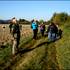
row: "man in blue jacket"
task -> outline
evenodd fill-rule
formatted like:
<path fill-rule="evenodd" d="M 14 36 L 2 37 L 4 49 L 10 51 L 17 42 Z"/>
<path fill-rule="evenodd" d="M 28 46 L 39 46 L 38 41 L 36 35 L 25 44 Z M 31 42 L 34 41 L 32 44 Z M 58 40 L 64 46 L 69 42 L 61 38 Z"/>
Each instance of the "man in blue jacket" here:
<path fill-rule="evenodd" d="M 34 20 L 32 20 L 31 29 L 32 27 L 33 33 L 33 39 L 36 39 L 37 38 L 38 26 L 37 22 Z"/>

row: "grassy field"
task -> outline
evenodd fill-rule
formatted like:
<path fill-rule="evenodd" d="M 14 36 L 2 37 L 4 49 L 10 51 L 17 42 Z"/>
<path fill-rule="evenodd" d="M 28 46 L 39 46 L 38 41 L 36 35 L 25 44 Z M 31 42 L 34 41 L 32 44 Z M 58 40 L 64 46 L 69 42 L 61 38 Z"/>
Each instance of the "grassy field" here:
<path fill-rule="evenodd" d="M 6 47 L 2 49 L 0 49 L 0 70 L 6 70 L 4 69 L 9 70 L 69 70 L 70 68 L 70 44 L 69 46 L 70 42 L 70 34 L 69 32 L 70 28 L 66 28 L 65 26 L 61 27 L 63 30 L 63 37 L 55 42 L 52 42 L 48 44 L 47 42 L 47 40 L 48 42 L 47 37 L 43 37 L 43 38 L 39 35 L 37 40 L 33 40 L 31 36 L 32 36 L 32 29 L 31 31 L 30 26 L 23 26 L 22 30 L 21 33 L 22 31 L 20 44 L 19 48 L 20 46 L 20 51 L 16 56 L 12 58 L 11 55 L 11 45 L 7 44 L 7 47 Z M 7 29 L 5 29 L 6 31 L 6 35 L 5 35 L 1 35 L 3 33 L 0 33 L 0 37 L 2 36 L 4 37 L 6 36 L 6 38 L 5 38 L 4 38 L 4 42 L 8 42 L 6 40 L 11 41 L 7 39 L 6 39 L 7 38 L 10 37 L 11 39 L 8 29 L 9 31 L 8 26 L 9 25 L 6 25 Z M 1 24 L 1 26 L 0 29 L 2 26 Z M 8 37 L 7 34 L 9 35 Z M 9 42 L 9 44 L 10 43 L 12 42 Z"/>
<path fill-rule="evenodd" d="M 5 67 L 7 64 L 6 64 L 7 63 L 9 64 L 9 62 L 10 60 L 9 59 L 11 59 L 11 48 L 12 48 L 12 35 L 10 34 L 9 25 L 6 24 L 0 24 L 0 70 L 1 70 L 2 68 Z M 26 40 L 28 40 L 29 38 L 32 35 L 32 30 L 30 29 L 30 25 L 22 25 L 22 30 L 21 30 L 21 41 L 20 41 L 20 45 L 22 45 L 20 47 L 24 44 L 26 43 Z M 5 27 L 4 29 L 3 27 Z M 4 66 L 2 67 L 2 66 Z M 2 46 L 3 45 L 3 46 Z M 1 46 L 2 46 L 2 47 Z"/>

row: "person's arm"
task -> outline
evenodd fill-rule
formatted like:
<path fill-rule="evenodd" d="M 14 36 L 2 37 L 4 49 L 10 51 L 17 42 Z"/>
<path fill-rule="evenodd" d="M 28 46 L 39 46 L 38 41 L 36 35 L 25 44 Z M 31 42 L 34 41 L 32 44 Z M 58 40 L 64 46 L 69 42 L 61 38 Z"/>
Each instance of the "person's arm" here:
<path fill-rule="evenodd" d="M 44 31 L 46 27 L 45 26 L 44 24 Z"/>
<path fill-rule="evenodd" d="M 38 23 L 37 26 L 38 28 Z"/>
<path fill-rule="evenodd" d="M 9 25 L 10 30 L 10 34 L 12 30 L 12 24 Z"/>
<path fill-rule="evenodd" d="M 37 30 L 38 28 L 38 23 L 37 25 Z"/>

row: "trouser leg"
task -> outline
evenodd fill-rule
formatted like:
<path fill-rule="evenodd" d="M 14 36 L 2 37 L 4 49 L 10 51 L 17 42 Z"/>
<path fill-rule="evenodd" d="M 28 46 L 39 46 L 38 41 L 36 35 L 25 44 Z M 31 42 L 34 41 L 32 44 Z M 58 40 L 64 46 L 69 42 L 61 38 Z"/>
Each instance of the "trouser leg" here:
<path fill-rule="evenodd" d="M 33 40 L 35 37 L 35 30 L 33 30 Z"/>
<path fill-rule="evenodd" d="M 19 41 L 21 40 L 17 39 L 16 49 L 18 50 L 19 48 Z"/>
<path fill-rule="evenodd" d="M 42 36 L 44 36 L 44 31 L 42 31 Z"/>
<path fill-rule="evenodd" d="M 36 37 L 36 30 L 33 30 L 33 39 L 37 38 Z"/>
<path fill-rule="evenodd" d="M 16 52 L 16 45 L 17 43 L 15 39 L 13 42 L 12 51 L 13 56 Z"/>
<path fill-rule="evenodd" d="M 36 28 L 35 33 L 35 39 L 37 39 L 37 34 L 38 30 Z"/>
<path fill-rule="evenodd" d="M 20 34 L 17 34 L 17 40 L 16 38 L 17 42 L 17 44 L 16 47 L 18 51 L 20 40 Z"/>
<path fill-rule="evenodd" d="M 36 34 L 37 34 L 35 29 L 34 35 L 34 39 L 36 39 Z"/>
<path fill-rule="evenodd" d="M 37 38 L 37 34 L 38 30 L 33 30 L 33 39 L 36 39 Z"/>
<path fill-rule="evenodd" d="M 52 41 L 55 41 L 56 39 L 56 33 L 52 33 Z"/>
<path fill-rule="evenodd" d="M 48 32 L 48 40 L 51 41 L 52 40 L 52 36 L 51 32 Z"/>

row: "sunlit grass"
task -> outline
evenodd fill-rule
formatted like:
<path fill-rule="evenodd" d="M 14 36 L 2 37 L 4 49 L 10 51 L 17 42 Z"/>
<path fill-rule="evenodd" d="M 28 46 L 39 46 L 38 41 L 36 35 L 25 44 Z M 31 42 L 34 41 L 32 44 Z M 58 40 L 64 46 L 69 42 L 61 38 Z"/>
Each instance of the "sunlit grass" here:
<path fill-rule="evenodd" d="M 51 43 L 48 45 L 47 42 L 47 40 L 48 42 L 47 37 L 43 37 L 42 39 L 42 37 L 39 39 L 35 41 L 36 40 L 32 40 L 32 34 L 30 29 L 30 33 L 31 34 L 27 33 L 26 32 L 28 32 L 28 28 L 27 30 L 25 29 L 26 31 L 25 34 L 23 33 L 24 31 L 23 29 L 22 35 L 22 39 L 21 37 L 19 48 L 23 49 L 25 48 L 29 48 L 27 49 L 35 48 L 30 51 L 27 51 L 29 52 L 23 54 L 22 52 L 22 55 L 24 56 L 20 57 L 19 55 L 20 59 L 19 58 L 12 67 L 12 69 L 21 70 L 29 70 L 27 69 L 34 70 L 39 70 L 54 69 L 59 69 L 57 70 L 62 69 L 60 70 L 65 69 L 70 69 L 70 31 L 69 33 L 70 29 L 68 26 L 68 28 L 64 26 L 59 27 L 63 29 L 63 37 L 55 42 Z M 11 49 L 12 45 L 10 44 L 8 44 L 6 48 L 5 46 L 5 48 L 0 50 L 0 70 L 2 70 L 5 66 L 10 64 L 9 60 L 11 57 Z"/>
<path fill-rule="evenodd" d="M 70 29 L 69 31 L 70 28 L 65 28 L 64 26 L 63 38 L 60 40 L 56 42 L 57 55 L 58 60 L 60 67 L 60 68 L 65 69 L 70 69 L 70 31 L 69 33 Z"/>

